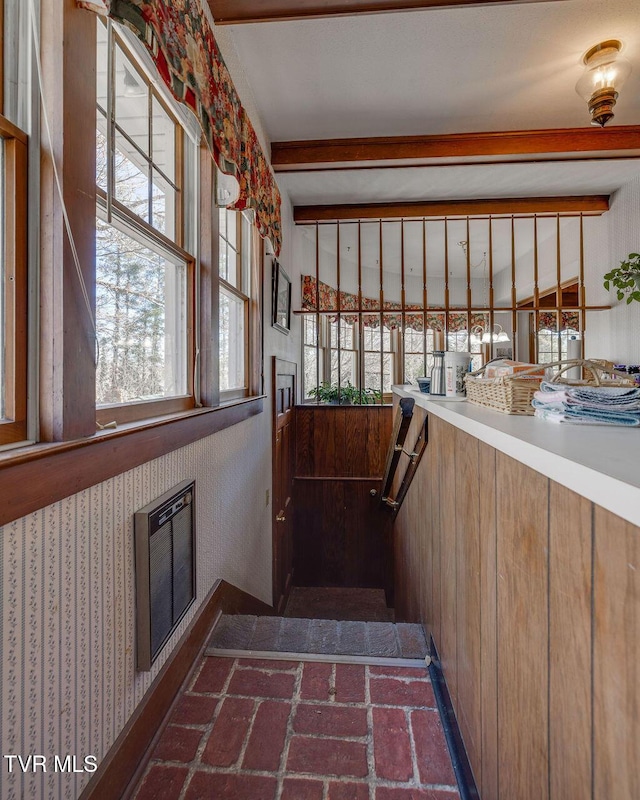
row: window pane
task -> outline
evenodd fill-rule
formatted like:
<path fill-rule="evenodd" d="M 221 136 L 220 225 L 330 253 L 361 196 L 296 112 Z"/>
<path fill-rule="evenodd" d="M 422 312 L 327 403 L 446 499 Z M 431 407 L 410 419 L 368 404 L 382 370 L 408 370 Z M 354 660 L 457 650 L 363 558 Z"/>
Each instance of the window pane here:
<path fill-rule="evenodd" d="M 159 168 L 171 182 L 176 183 L 175 167 L 176 153 L 175 149 L 176 137 L 176 124 L 166 111 L 157 98 L 153 97 L 152 104 L 152 160 L 155 166 Z"/>
<path fill-rule="evenodd" d="M 146 155 L 150 156 L 149 127 L 149 109 L 148 105 L 149 89 L 142 76 L 116 45 L 115 64 L 115 117 L 116 123 L 133 141 L 138 148 Z"/>
<path fill-rule="evenodd" d="M 107 156 L 106 123 L 105 117 L 98 110 L 97 115 L 96 150 L 96 182 L 97 186 L 107 192 L 107 171 L 108 167 Z"/>
<path fill-rule="evenodd" d="M 340 350 L 340 375 L 338 375 L 338 349 L 331 349 L 331 383 L 337 385 L 339 381 L 341 386 L 345 386 L 349 382 L 356 385 L 356 363 L 355 352 L 348 350 Z"/>
<path fill-rule="evenodd" d="M 175 239 L 175 216 L 176 194 L 174 189 L 166 180 L 166 179 L 153 168 L 152 173 L 152 225 L 158 230 L 171 239 Z"/>
<path fill-rule="evenodd" d="M 314 346 L 305 346 L 304 349 L 304 397 L 310 397 L 310 390 L 322 382 L 322 371 L 318 376 L 318 349 Z"/>
<path fill-rule="evenodd" d="M 416 377 L 426 377 L 425 369 L 424 356 L 421 354 L 413 354 L 405 353 L 405 382 L 417 384 Z"/>
<path fill-rule="evenodd" d="M 98 219 L 96 249 L 96 317 L 99 346 L 99 360 L 97 372 L 97 404 L 133 402 L 187 394 L 187 268 L 185 263 L 174 261 L 156 252 L 122 231 Z"/>
<path fill-rule="evenodd" d="M 243 388 L 246 384 L 245 377 L 245 334 L 245 302 L 221 287 L 220 291 L 219 328 L 220 341 L 219 346 L 220 355 L 219 366 L 220 391 Z"/>
<path fill-rule="evenodd" d="M 149 222 L 149 196 L 148 165 L 120 133 L 116 133 L 115 172 L 115 194 L 117 199 L 145 221 Z"/>
<path fill-rule="evenodd" d="M 365 353 L 364 358 L 364 388 L 370 388 L 381 392 L 381 358 L 379 353 Z M 391 392 L 393 368 L 393 355 L 390 353 L 384 353 L 382 359 L 382 392 Z"/>

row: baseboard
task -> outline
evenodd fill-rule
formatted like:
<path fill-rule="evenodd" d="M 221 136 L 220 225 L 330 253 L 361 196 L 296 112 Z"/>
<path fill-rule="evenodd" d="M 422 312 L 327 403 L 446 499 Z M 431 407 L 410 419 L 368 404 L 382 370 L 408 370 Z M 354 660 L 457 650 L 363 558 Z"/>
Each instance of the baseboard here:
<path fill-rule="evenodd" d="M 272 607 L 223 580 L 218 580 L 214 586 L 172 653 L 161 669 L 144 698 L 103 760 L 80 796 L 80 800 L 111 800 L 127 797 L 131 788 L 144 769 L 153 740 L 158 734 L 183 684 L 187 681 L 207 643 L 211 630 L 220 613 L 270 615 L 274 613 Z"/>
<path fill-rule="evenodd" d="M 431 657 L 429 672 L 448 747 L 451 757 L 455 776 L 458 783 L 460 795 L 460 800 L 480 800 L 480 798 L 455 714 L 446 682 L 441 666 L 433 637 L 430 637 L 429 646 Z"/>

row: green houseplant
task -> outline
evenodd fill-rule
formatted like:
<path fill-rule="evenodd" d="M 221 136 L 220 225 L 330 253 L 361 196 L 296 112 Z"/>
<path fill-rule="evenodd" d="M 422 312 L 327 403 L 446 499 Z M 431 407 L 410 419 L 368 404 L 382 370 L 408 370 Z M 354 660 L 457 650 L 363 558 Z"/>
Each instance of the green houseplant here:
<path fill-rule="evenodd" d="M 604 287 L 609 291 L 611 285 L 616 288 L 618 300 L 622 300 L 626 295 L 626 303 L 629 304 L 633 301 L 640 301 L 640 254 L 636 253 L 630 253 L 626 260 L 623 260 L 620 265 L 604 275 Z"/>
<path fill-rule="evenodd" d="M 350 405 L 348 404 L 361 405 L 374 404 L 380 402 L 382 396 L 380 392 L 371 388 L 366 388 L 361 390 L 352 385 L 349 380 L 347 383 L 338 387 L 338 385 L 324 382 L 309 391 L 310 396 L 323 403 L 331 404 Z"/>

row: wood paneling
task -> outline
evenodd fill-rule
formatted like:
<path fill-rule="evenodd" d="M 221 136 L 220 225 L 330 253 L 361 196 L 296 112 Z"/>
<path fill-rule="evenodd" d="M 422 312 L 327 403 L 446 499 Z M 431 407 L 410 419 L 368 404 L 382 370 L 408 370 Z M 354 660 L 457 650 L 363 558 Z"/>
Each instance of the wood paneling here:
<path fill-rule="evenodd" d="M 457 674 L 456 679 L 459 711 L 458 722 L 477 785 L 481 785 L 482 737 L 481 712 L 481 655 L 480 496 L 479 441 L 457 429 L 454 434 L 455 452 L 455 502 L 456 572 L 457 599 L 456 606 L 456 654 Z"/>
<path fill-rule="evenodd" d="M 440 579 L 441 625 L 440 640 L 437 644 L 450 695 L 455 707 L 457 707 L 457 663 L 456 659 L 457 637 L 457 598 L 456 525 L 456 500 L 455 496 L 456 476 L 456 463 L 455 440 L 452 429 L 448 429 L 446 435 L 441 438 L 439 450 L 440 508 Z"/>
<path fill-rule="evenodd" d="M 591 685 L 592 667 L 591 663 L 592 541 L 592 503 L 563 487 L 551 482 L 550 493 L 549 539 L 549 708 L 549 750 L 550 798 L 554 799 L 591 797 L 591 728 L 592 724 Z"/>
<path fill-rule="evenodd" d="M 359 138 L 272 142 L 271 161 L 276 171 L 306 166 L 354 162 L 441 159 L 541 154 L 610 151 L 614 158 L 616 152 L 637 152 L 640 148 L 640 125 L 628 125 L 596 130 L 588 127 L 523 131 L 485 132 L 439 135 Z"/>
<path fill-rule="evenodd" d="M 294 221 L 298 224 L 307 224 L 320 221 L 405 218 L 444 217 L 477 215 L 581 213 L 595 215 L 600 215 L 609 209 L 609 195 L 590 195 L 582 196 L 462 200 L 359 204 L 350 204 L 294 206 Z"/>
<path fill-rule="evenodd" d="M 480 441 L 478 467 L 480 478 L 479 510 L 480 542 L 480 596 L 481 642 L 480 677 L 481 686 L 482 770 L 478 787 L 483 798 L 498 798 L 498 763 L 497 660 L 497 565 L 496 510 L 496 451 Z"/>
<path fill-rule="evenodd" d="M 382 478 L 385 454 L 391 434 L 392 412 L 390 406 L 326 406 L 306 405 L 296 407 L 296 477 L 339 477 Z"/>
<path fill-rule="evenodd" d="M 81 800 L 97 800 L 127 796 L 127 787 L 134 786 L 143 773 L 152 751 L 152 743 L 158 739 L 163 729 L 166 717 L 177 694 L 189 674 L 199 664 L 198 660 L 218 613 L 237 613 L 265 615 L 273 613 L 273 608 L 225 581 L 218 581 L 213 588 L 193 621 L 176 647 L 173 655 L 164 665 L 141 703 L 81 794 Z"/>
<path fill-rule="evenodd" d="M 226 25 L 328 17 L 349 15 L 448 7 L 469 6 L 492 4 L 495 0 L 303 0 L 229 0 L 208 0 L 216 25 Z M 509 2 L 534 2 L 537 0 L 505 0 Z"/>
<path fill-rule="evenodd" d="M 611 800 L 634 800 L 640 796 L 640 631 L 640 529 L 596 506 L 594 521 L 594 671 L 593 718 L 594 756 L 593 768 L 594 782 L 593 797 Z"/>
<path fill-rule="evenodd" d="M 498 609 L 498 705 L 499 797 L 523 800 L 545 800 L 548 796 L 548 675 L 544 665 L 548 644 L 548 534 L 547 507 L 548 479 L 498 452 L 496 458 Z"/>
<path fill-rule="evenodd" d="M 430 444 L 394 527 L 397 579 L 396 618 L 423 622 L 438 647 L 453 705 L 482 800 L 601 800 L 634 800 L 640 796 L 640 780 L 636 765 L 640 762 L 640 530 L 437 418 L 430 417 Z"/>
<path fill-rule="evenodd" d="M 386 450 L 391 436 L 392 408 L 383 406 L 299 406 L 295 408 L 296 431 L 296 464 L 294 488 L 294 582 L 298 586 L 380 587 L 391 593 L 391 558 L 386 541 L 390 525 L 390 515 L 380 507 L 379 493 Z"/>

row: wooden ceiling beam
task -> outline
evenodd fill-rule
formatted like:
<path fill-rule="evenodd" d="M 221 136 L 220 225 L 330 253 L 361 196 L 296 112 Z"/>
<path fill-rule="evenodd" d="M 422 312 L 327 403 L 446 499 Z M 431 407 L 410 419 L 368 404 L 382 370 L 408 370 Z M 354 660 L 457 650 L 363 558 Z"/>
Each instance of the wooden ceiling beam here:
<path fill-rule="evenodd" d="M 275 171 L 287 171 L 298 167 L 324 164 L 375 161 L 421 160 L 439 158 L 457 158 L 560 153 L 640 150 L 640 124 L 599 128 L 589 127 L 520 131 L 469 133 L 440 135 L 385 137 L 272 142 L 271 160 Z"/>
<path fill-rule="evenodd" d="M 508 5 L 519 3 L 539 2 L 541 0 L 208 0 L 216 25 L 228 25 L 314 18 L 322 18 L 339 16 L 461 6 L 496 5 Z"/>
<path fill-rule="evenodd" d="M 600 215 L 609 209 L 609 195 L 588 195 L 583 196 L 483 199 L 413 202 L 327 205 L 294 206 L 294 223 L 299 224 L 343 220 L 384 219 L 393 218 L 455 217 L 494 215 L 553 214 L 577 214 Z"/>

